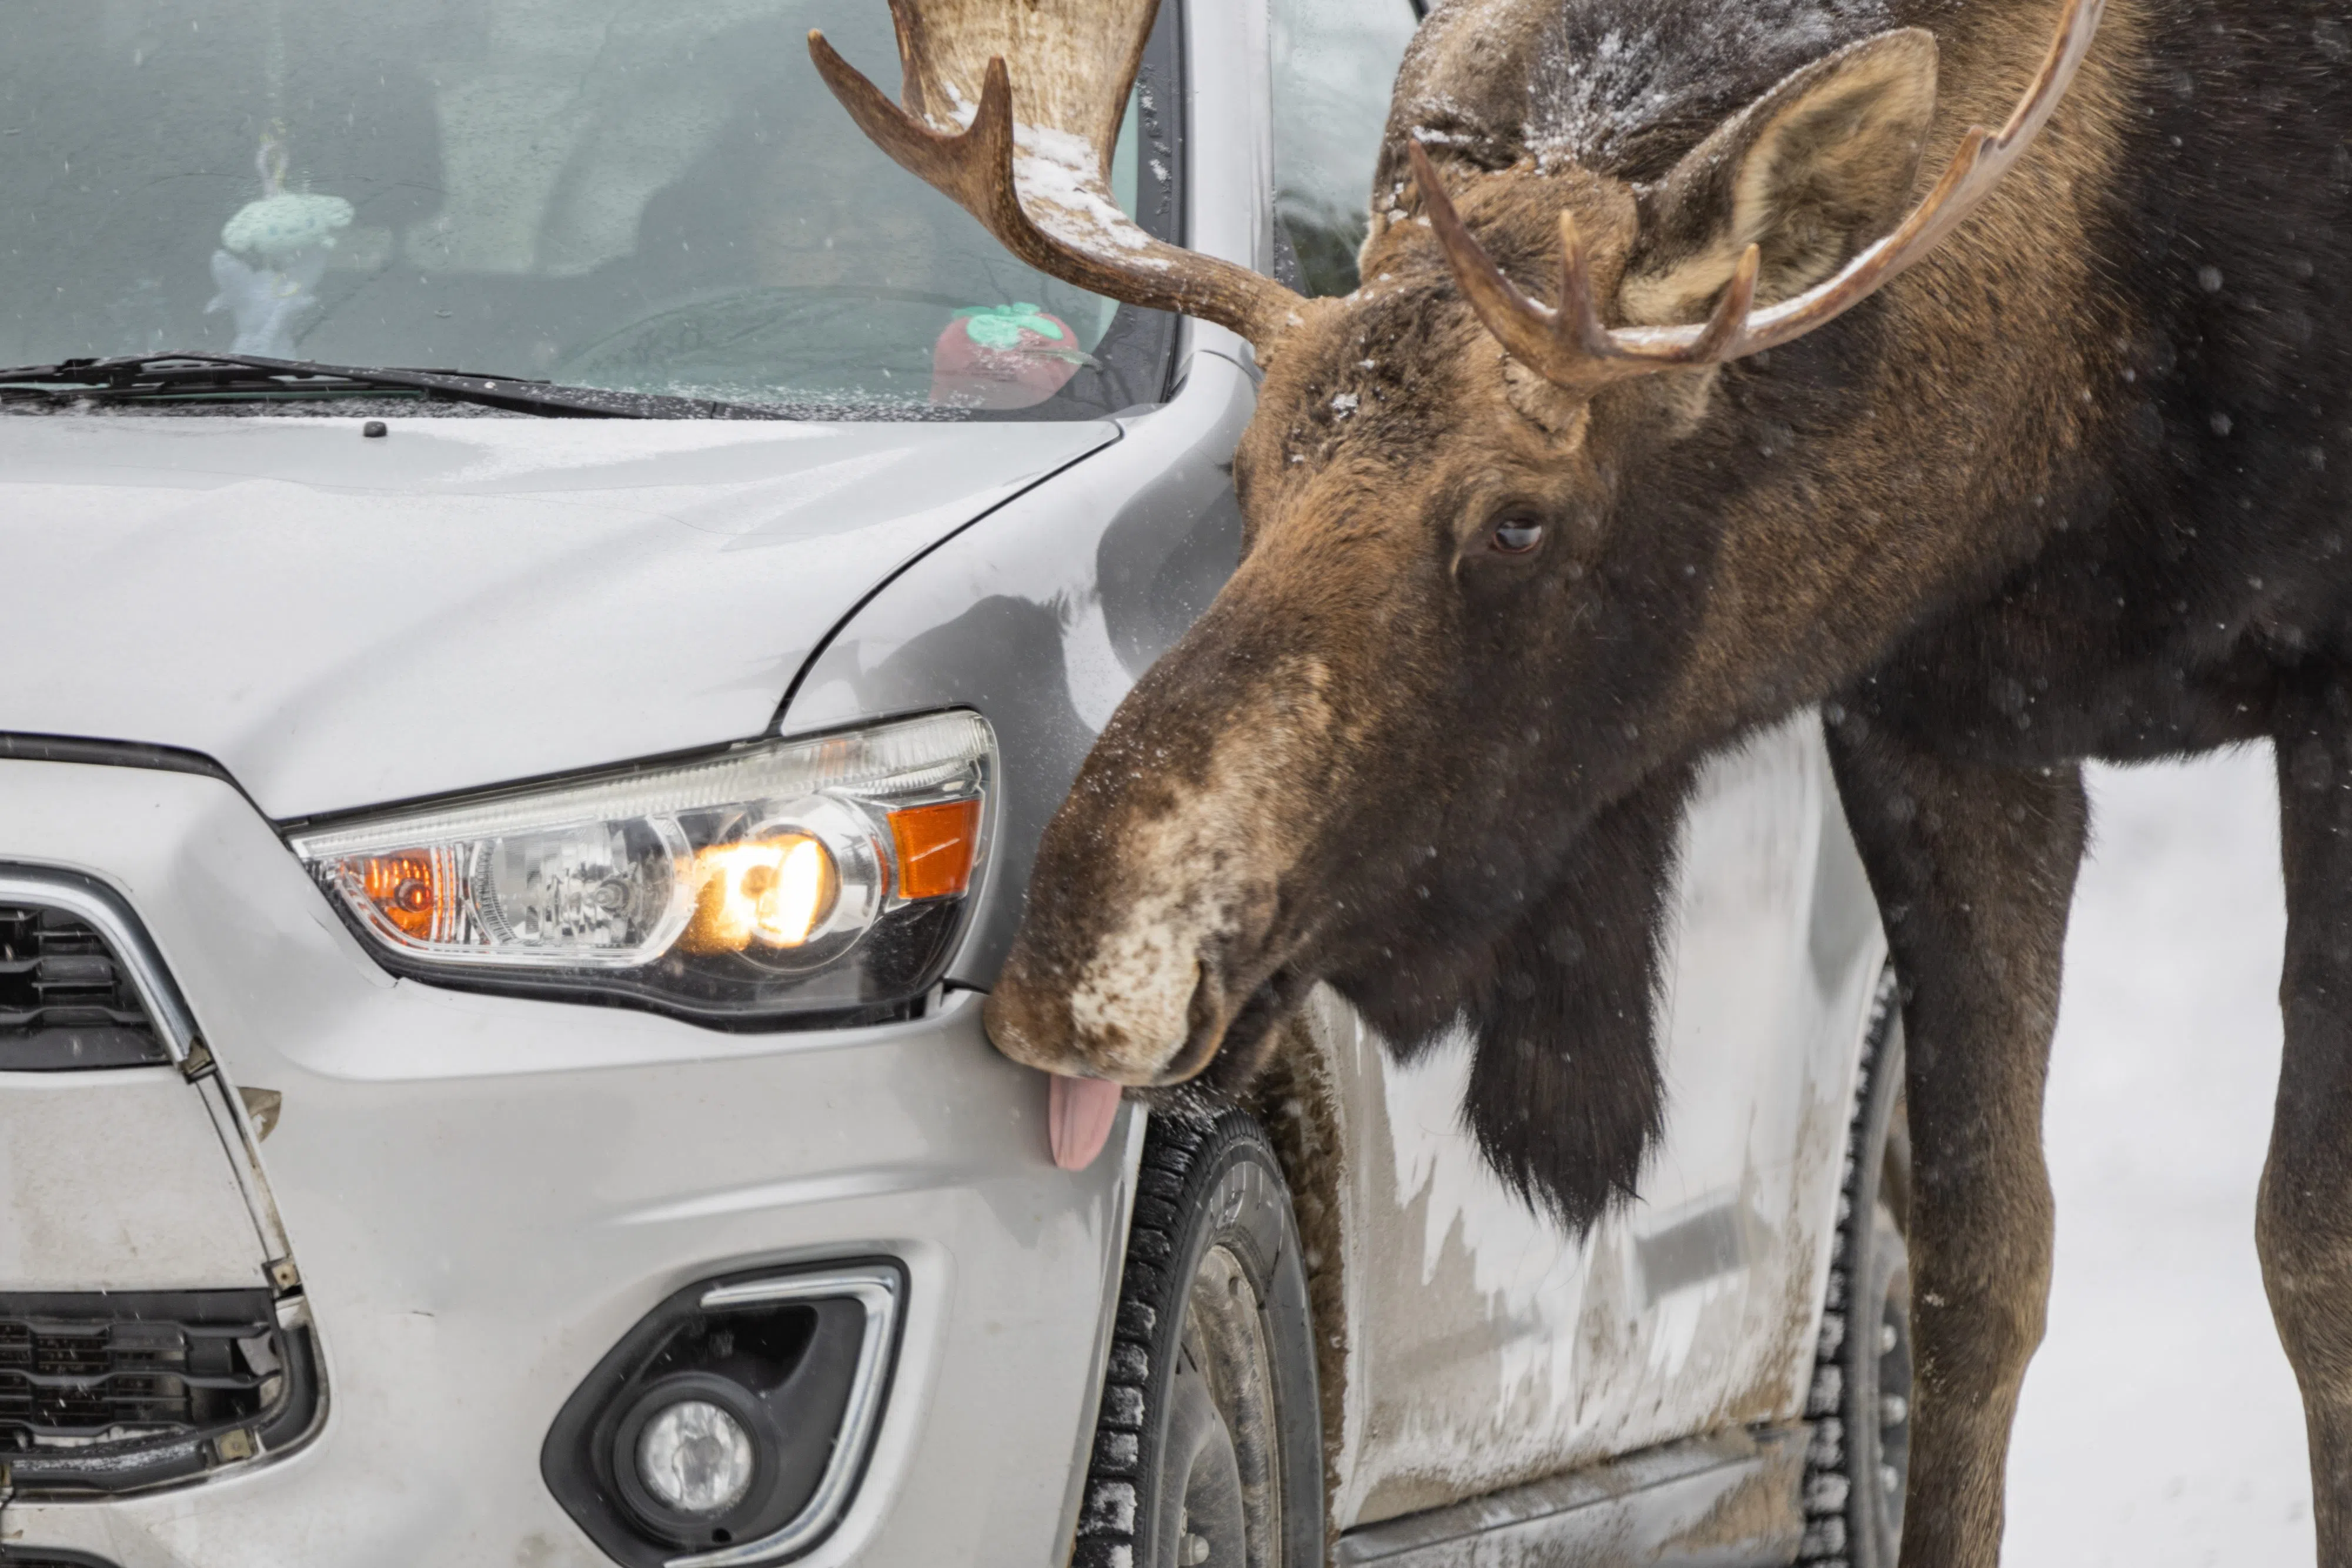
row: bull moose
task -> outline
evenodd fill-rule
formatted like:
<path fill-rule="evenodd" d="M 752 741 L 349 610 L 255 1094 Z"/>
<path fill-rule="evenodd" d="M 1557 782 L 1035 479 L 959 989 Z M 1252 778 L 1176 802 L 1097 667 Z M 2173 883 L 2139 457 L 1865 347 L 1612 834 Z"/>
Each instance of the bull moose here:
<path fill-rule="evenodd" d="M 1422 26 L 1395 88 L 1357 294 L 1311 301 L 1250 270 L 1149 238 L 1108 200 L 1107 166 L 1156 0 L 892 0 L 906 74 L 901 108 L 813 37 L 819 69 L 865 131 L 1035 267 L 1108 296 L 1226 325 L 1255 346 L 1265 380 L 1234 470 L 1247 527 L 1241 566 L 1199 624 L 1138 685 L 1107 727 L 1043 844 L 1025 925 L 986 1010 L 991 1037 L 1010 1056 L 1061 1075 L 1066 1154 L 1091 1155 L 1109 1085 L 1244 1088 L 1305 988 L 1331 984 L 1398 1042 L 1463 1021 L 1477 1043 L 1465 1123 L 1499 1174 L 1571 1227 L 1629 1193 L 1663 1114 L 1648 1008 L 1675 823 L 1699 758 L 1815 704 L 1900 973 L 1907 1039 L 1918 1387 L 1902 1560 L 1919 1568 L 1996 1562 L 2010 1423 L 2044 1314 L 2053 1213 L 2038 1128 L 2068 907 L 2086 836 L 2084 760 L 2140 761 L 2268 737 L 2278 757 L 2288 904 L 2284 1066 L 2257 1229 L 2267 1289 L 2307 1410 L 2321 1561 L 2352 1564 L 2352 565 L 2346 552 L 2352 339 L 2352 29 L 2340 4 L 2284 0 L 1449 0 Z"/>

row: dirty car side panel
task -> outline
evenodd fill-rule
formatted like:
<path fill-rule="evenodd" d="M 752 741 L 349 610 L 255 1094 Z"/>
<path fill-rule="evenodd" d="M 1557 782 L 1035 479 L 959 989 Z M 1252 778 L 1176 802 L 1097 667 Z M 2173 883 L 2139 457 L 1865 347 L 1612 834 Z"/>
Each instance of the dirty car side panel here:
<path fill-rule="evenodd" d="M 1536 1217 L 1488 1171 L 1457 1124 L 1469 1060 L 1464 1042 L 1441 1043 L 1406 1068 L 1335 994 L 1318 992 L 1310 1028 L 1339 1142 L 1337 1245 L 1321 1260 L 1319 1301 L 1344 1302 L 1344 1343 L 1325 1361 L 1326 1401 L 1336 1401 L 1333 1526 L 1342 1530 L 1463 1500 L 1694 1434 L 1799 1416 L 1811 1374 L 1858 1046 L 1884 946 L 1827 774 L 1816 723 L 1810 716 L 1711 764 L 1686 823 L 1664 1033 L 1668 1127 L 1634 1203 L 1579 1241 Z"/>

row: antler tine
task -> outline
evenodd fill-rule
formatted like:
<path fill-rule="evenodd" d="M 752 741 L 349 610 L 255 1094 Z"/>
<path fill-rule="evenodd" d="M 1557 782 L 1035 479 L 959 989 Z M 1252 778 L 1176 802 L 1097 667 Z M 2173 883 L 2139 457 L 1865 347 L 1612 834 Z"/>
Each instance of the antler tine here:
<path fill-rule="evenodd" d="M 1561 307 L 1556 311 L 1532 300 L 1508 281 L 1464 225 L 1420 145 L 1408 151 L 1432 224 L 1457 283 L 1488 329 L 1513 356 L 1558 383 L 1585 390 L 1632 375 L 1675 366 L 1726 361 L 1786 343 L 1842 315 L 1922 258 L 1967 219 L 2039 134 L 2074 78 L 2097 30 L 2106 0 L 2066 0 L 2053 43 L 2021 101 L 1999 133 L 1971 126 L 1934 188 L 1891 233 L 1866 248 L 1832 277 L 1780 304 L 1750 313 L 1759 254 L 1751 245 L 1707 322 L 1689 326 L 1609 328 L 1599 319 L 1587 256 L 1571 216 L 1563 214 Z"/>
<path fill-rule="evenodd" d="M 1589 388 L 1667 368 L 1709 362 L 1725 356 L 1742 330 L 1750 312 L 1760 263 L 1759 247 L 1748 246 L 1709 319 L 1692 334 L 1612 330 L 1601 321 L 1589 257 L 1572 213 L 1560 214 L 1561 270 L 1558 308 L 1528 298 L 1500 269 L 1465 225 L 1431 160 L 1416 142 L 1407 152 L 1434 233 L 1459 286 L 1485 325 L 1512 356 L 1558 383 Z"/>
<path fill-rule="evenodd" d="M 1528 297 L 1510 280 L 1469 232 L 1451 201 L 1431 160 L 1417 141 L 1408 143 L 1408 156 L 1431 225 L 1457 284 L 1485 326 L 1512 357 L 1551 380 L 1563 382 L 1577 377 L 1589 361 L 1590 348 L 1560 331 L 1562 319 L 1591 315 L 1589 271 L 1570 218 L 1563 213 L 1563 312 L 1558 313 Z M 1573 302 L 1581 298 L 1584 309 L 1577 313 Z"/>
<path fill-rule="evenodd" d="M 1685 331 L 1657 336 L 1642 329 L 1612 329 L 1600 321 L 1588 256 L 1572 214 L 1560 214 L 1563 263 L 1561 314 L 1574 327 L 1578 342 L 1593 360 L 1619 363 L 1621 375 L 1643 374 L 1651 370 L 1716 362 L 1730 355 L 1748 319 L 1760 271 L 1760 246 L 1752 243 L 1743 252 L 1716 307 L 1693 337 Z"/>
<path fill-rule="evenodd" d="M 894 102 L 814 30 L 808 37 L 818 73 L 862 131 L 897 162 L 961 205 L 1017 258 L 1048 276 L 1130 304 L 1181 312 L 1231 328 L 1265 353 L 1295 319 L 1300 296 L 1243 267 L 1155 240 L 1116 208 L 1105 182 L 1120 106 L 1132 78 L 1132 56 L 1120 80 L 1101 67 L 1101 38 L 1057 37 L 1055 19 L 1068 11 L 1098 32 L 1111 21 L 1097 0 L 940 0 L 926 12 L 923 0 L 891 0 L 902 55 L 907 108 Z M 1013 75 L 1002 52 L 978 57 L 981 47 L 1023 46 L 1043 32 L 1035 99 L 1023 100 L 1044 122 L 1034 126 L 1017 118 Z M 977 101 L 960 131 L 940 130 L 930 121 L 935 106 L 951 103 L 962 111 L 977 86 Z M 1127 0 L 1135 52 L 1150 26 L 1157 0 Z"/>

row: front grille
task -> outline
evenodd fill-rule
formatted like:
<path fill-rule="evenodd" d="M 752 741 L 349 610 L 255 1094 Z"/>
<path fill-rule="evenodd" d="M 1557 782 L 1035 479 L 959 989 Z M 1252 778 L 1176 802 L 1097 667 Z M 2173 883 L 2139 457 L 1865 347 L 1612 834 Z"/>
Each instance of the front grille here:
<path fill-rule="evenodd" d="M 97 928 L 60 909 L 23 903 L 0 903 L 0 1071 L 52 1071 L 144 1065 L 167 1061 L 170 1054 L 121 960 Z"/>
<path fill-rule="evenodd" d="M 285 1356 L 271 1296 L 265 1290 L 0 1297 L 0 1463 L 21 1454 L 184 1435 L 252 1421 L 278 1400 L 284 1384 Z"/>

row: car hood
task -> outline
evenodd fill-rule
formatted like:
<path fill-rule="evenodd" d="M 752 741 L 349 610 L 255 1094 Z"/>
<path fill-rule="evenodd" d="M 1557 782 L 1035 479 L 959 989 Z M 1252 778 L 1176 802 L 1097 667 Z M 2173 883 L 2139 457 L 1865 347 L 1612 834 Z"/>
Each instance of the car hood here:
<path fill-rule="evenodd" d="M 345 419 L 97 416 L 0 417 L 0 730 L 183 747 L 216 758 L 272 818 L 306 816 L 738 740 L 766 730 L 794 676 L 845 614 L 910 559 L 1032 484 L 1118 437 L 1110 423 L 918 424 L 397 418 L 379 439 Z"/>

